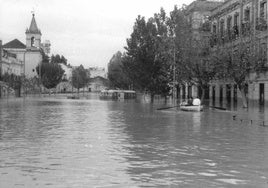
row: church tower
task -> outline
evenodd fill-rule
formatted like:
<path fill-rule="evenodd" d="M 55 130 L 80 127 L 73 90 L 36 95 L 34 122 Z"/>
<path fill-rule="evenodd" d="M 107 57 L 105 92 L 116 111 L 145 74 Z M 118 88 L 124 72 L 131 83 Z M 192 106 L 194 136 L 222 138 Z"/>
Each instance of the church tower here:
<path fill-rule="evenodd" d="M 37 50 L 41 47 L 41 35 L 42 35 L 40 30 L 38 29 L 35 18 L 35 14 L 33 12 L 32 17 L 32 18 L 31 22 L 30 27 L 26 29 L 26 49 Z"/>

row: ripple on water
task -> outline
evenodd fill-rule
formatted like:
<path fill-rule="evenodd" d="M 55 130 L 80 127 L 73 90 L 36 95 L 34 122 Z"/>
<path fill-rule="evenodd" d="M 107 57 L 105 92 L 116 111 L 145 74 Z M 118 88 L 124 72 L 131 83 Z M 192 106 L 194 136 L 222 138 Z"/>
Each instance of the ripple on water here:
<path fill-rule="evenodd" d="M 247 180 L 242 180 L 229 178 L 227 179 L 215 179 L 218 181 L 230 184 L 235 185 L 242 184 L 246 184 L 247 182 Z"/>
<path fill-rule="evenodd" d="M 201 173 L 197 173 L 202 176 L 212 177 L 216 177 L 217 175 L 218 174 L 214 174 L 205 172 L 199 172 Z"/>
<path fill-rule="evenodd" d="M 263 127 L 243 125 L 232 120 L 231 114 L 215 113 L 211 111 L 205 111 L 196 116 L 196 114 L 173 111 L 169 113 L 163 113 L 153 110 L 153 106 L 136 103 L 129 103 L 109 101 L 89 100 L 81 101 L 60 100 L 56 99 L 52 102 L 45 98 L 38 101 L 26 100 L 24 105 L 4 105 L 0 104 L 0 184 L 4 187 L 14 187 L 14 183 L 25 183 L 24 187 L 97 187 L 101 188 L 142 187 L 233 187 L 247 184 L 260 183 L 255 187 L 266 187 L 268 166 L 264 159 L 268 158 L 268 129 Z M 31 186 L 33 181 L 39 185 Z M 32 175 L 34 179 L 29 179 Z"/>

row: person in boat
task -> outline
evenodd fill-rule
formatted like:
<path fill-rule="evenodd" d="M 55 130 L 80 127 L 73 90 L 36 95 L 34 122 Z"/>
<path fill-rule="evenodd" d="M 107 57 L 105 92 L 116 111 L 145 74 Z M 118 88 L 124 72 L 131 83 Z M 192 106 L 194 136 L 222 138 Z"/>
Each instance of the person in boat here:
<path fill-rule="evenodd" d="M 187 106 L 192 106 L 193 104 L 193 98 L 191 96 L 188 100 Z"/>
<path fill-rule="evenodd" d="M 195 106 L 200 106 L 201 104 L 201 100 L 198 98 L 194 98 L 196 99 L 193 99 L 192 105 Z"/>
<path fill-rule="evenodd" d="M 182 106 L 184 106 L 188 104 L 186 101 L 187 100 L 183 100 L 180 104 Z"/>

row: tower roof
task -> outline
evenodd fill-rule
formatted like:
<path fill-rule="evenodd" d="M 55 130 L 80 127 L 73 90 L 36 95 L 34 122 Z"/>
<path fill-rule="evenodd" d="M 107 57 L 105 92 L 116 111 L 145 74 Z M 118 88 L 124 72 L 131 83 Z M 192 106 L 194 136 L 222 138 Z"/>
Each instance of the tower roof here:
<path fill-rule="evenodd" d="M 32 18 L 31 22 L 30 27 L 26 29 L 26 33 L 39 34 L 41 34 L 41 31 L 38 29 L 35 18 L 35 14 L 32 14 Z"/>
<path fill-rule="evenodd" d="M 3 48 L 12 48 L 21 49 L 25 49 L 26 48 L 25 44 L 24 44 L 20 41 L 17 39 L 15 39 L 3 45 Z"/>

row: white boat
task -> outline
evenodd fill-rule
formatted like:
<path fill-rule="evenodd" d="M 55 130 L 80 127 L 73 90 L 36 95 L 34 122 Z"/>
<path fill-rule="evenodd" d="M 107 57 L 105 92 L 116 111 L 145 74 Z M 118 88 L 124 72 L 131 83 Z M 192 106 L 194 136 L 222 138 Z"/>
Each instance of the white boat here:
<path fill-rule="evenodd" d="M 195 105 L 197 106 L 193 105 L 181 105 L 180 108 L 182 111 L 202 111 L 203 109 L 203 105 Z"/>

